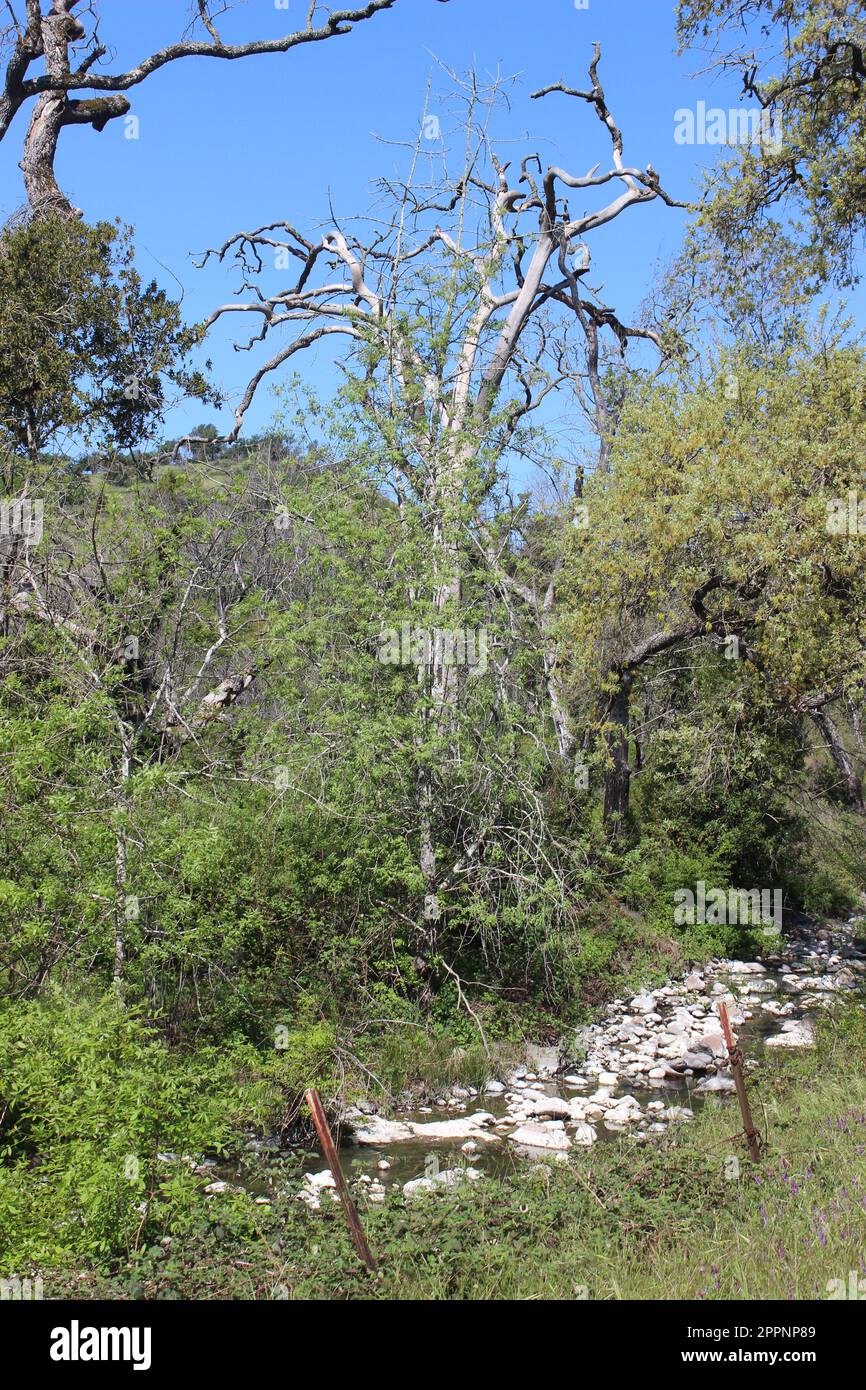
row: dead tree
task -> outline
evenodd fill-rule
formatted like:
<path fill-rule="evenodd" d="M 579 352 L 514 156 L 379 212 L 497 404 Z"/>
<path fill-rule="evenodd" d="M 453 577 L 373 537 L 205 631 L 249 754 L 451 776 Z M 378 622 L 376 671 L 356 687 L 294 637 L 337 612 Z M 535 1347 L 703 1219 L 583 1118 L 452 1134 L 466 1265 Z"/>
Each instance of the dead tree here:
<path fill-rule="evenodd" d="M 179 40 L 156 51 L 125 72 L 107 73 L 100 69 L 110 52 L 100 33 L 98 0 L 47 0 L 23 0 L 23 16 L 16 15 L 17 1 L 7 0 L 11 21 L 0 37 L 7 54 L 0 101 L 0 141 L 5 137 L 19 109 L 32 106 L 21 164 L 29 205 L 34 212 L 52 211 L 64 216 L 80 215 L 57 185 L 54 169 L 58 139 L 65 126 L 84 124 L 100 132 L 112 120 L 127 114 L 131 105 L 125 94 L 160 69 L 182 58 L 199 57 L 231 61 L 253 55 L 283 53 L 301 45 L 317 42 L 350 32 L 353 25 L 393 6 L 396 0 L 368 0 L 366 4 L 327 12 L 319 19 L 320 4 L 312 0 L 304 27 L 279 37 L 232 44 L 224 42 L 215 24 L 213 0 L 194 0 L 190 22 Z M 41 59 L 41 72 L 31 72 Z M 230 7 L 223 3 L 220 14 Z"/>
<path fill-rule="evenodd" d="M 238 349 L 250 351 L 285 334 L 285 341 L 255 369 L 235 413 L 234 439 L 262 382 L 300 353 L 331 336 L 347 343 L 356 392 L 368 420 L 387 443 L 397 505 L 413 502 L 423 517 L 429 544 L 431 606 L 436 620 L 426 679 L 433 722 L 445 738 L 459 702 L 459 679 L 439 632 L 459 626 L 467 548 L 481 548 L 497 584 L 527 601 L 542 632 L 547 685 L 559 749 L 566 756 L 573 744 L 558 675 L 551 621 L 555 581 L 539 594 L 513 577 L 505 550 L 493 544 L 483 515 L 519 432 L 546 398 L 587 368 L 577 345 L 597 364 L 598 334 L 609 331 L 622 347 L 632 336 L 658 340 L 652 330 L 626 326 L 591 286 L 591 241 L 609 222 L 656 201 L 683 207 L 665 192 L 654 168 L 625 164 L 622 135 L 611 114 L 598 74 L 600 51 L 596 44 L 586 90 L 550 86 L 536 96 L 558 90 L 590 106 L 606 132 L 610 157 L 578 175 L 527 152 L 516 169 L 499 157 L 489 137 L 490 111 L 500 91 L 481 91 L 473 75 L 457 86 L 467 108 L 462 130 L 463 165 L 456 177 L 437 170 L 423 183 L 419 171 L 425 158 L 421 135 L 411 148 L 406 179 L 379 181 L 380 205 L 368 235 L 332 222 L 321 236 L 305 235 L 287 220 L 237 233 L 201 260 L 234 258 L 242 273 L 241 297 L 214 310 L 207 327 L 236 314 L 257 320 L 256 330 Z M 429 830 L 435 799 L 431 785 L 419 788 L 424 824 L 420 857 L 430 913 L 438 914 L 436 859 Z M 283 270 L 296 265 L 291 285 L 272 291 L 259 285 L 268 263 Z M 573 214 L 567 200 L 575 196 L 597 204 Z"/>

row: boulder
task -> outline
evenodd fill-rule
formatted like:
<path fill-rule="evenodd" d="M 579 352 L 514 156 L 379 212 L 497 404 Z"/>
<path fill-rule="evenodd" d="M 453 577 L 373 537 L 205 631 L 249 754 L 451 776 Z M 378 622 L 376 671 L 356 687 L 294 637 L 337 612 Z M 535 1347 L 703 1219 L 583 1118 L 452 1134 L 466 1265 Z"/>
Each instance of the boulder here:
<path fill-rule="evenodd" d="M 364 1118 L 363 1124 L 355 1123 L 351 1135 L 354 1142 L 363 1145 L 385 1145 L 408 1140 L 414 1137 L 412 1128 L 407 1124 L 376 1115 Z"/>
<path fill-rule="evenodd" d="M 722 1033 L 713 1031 L 705 1034 L 701 1037 L 699 1045 L 700 1048 L 709 1052 L 715 1057 L 724 1057 L 727 1053 L 727 1049 Z"/>
<path fill-rule="evenodd" d="M 713 1053 L 708 1050 L 693 1048 L 682 1056 L 681 1061 L 684 1066 L 696 1072 L 702 1072 L 715 1065 L 715 1058 Z"/>
<path fill-rule="evenodd" d="M 597 1133 L 593 1126 L 584 1122 L 576 1124 L 572 1135 L 574 1143 L 580 1146 L 590 1146 L 597 1140 Z"/>
<path fill-rule="evenodd" d="M 609 1128 L 621 1128 L 637 1121 L 641 1118 L 639 1110 L 634 1110 L 629 1107 L 618 1105 L 604 1114 L 604 1125 Z"/>
<path fill-rule="evenodd" d="M 404 1183 L 402 1191 L 405 1197 L 410 1199 L 423 1191 L 435 1191 L 435 1184 L 432 1178 L 424 1177 L 420 1177 Z"/>
<path fill-rule="evenodd" d="M 482 1140 L 488 1142 L 495 1142 L 496 1137 L 487 1131 L 487 1127 L 495 1124 L 495 1117 L 488 1112 L 477 1112 L 470 1115 L 450 1120 L 420 1123 L 412 1122 L 408 1123 L 409 1136 L 432 1141 Z"/>
<path fill-rule="evenodd" d="M 307 1173 L 304 1179 L 305 1183 L 311 1188 L 315 1190 L 319 1190 L 327 1188 L 336 1188 L 336 1181 L 330 1169 L 328 1168 L 316 1173 Z"/>
<path fill-rule="evenodd" d="M 454 1187 L 465 1181 L 478 1181 L 483 1175 L 480 1170 L 470 1167 L 457 1167 L 443 1170 L 437 1173 L 411 1180 L 403 1185 L 403 1195 L 410 1198 L 420 1192 L 433 1191 L 440 1187 Z"/>
<path fill-rule="evenodd" d="M 675 1107 L 670 1107 L 664 1112 L 667 1119 L 671 1121 L 690 1121 L 694 1119 L 694 1114 L 691 1110 L 684 1107 Z"/>
<path fill-rule="evenodd" d="M 529 1148 L 558 1150 L 565 1151 L 571 1147 L 571 1140 L 563 1129 L 554 1128 L 538 1124 L 528 1123 L 521 1126 L 509 1136 L 511 1142 Z"/>
<path fill-rule="evenodd" d="M 550 1096 L 533 1093 L 523 1098 L 531 1101 L 528 1111 L 528 1115 L 534 1118 L 544 1117 L 558 1119 L 570 1119 L 572 1114 L 571 1108 L 568 1101 L 558 1096 Z"/>
<path fill-rule="evenodd" d="M 766 1047 L 809 1047 L 814 1045 L 815 1037 L 814 1025 L 807 1020 L 791 1020 L 782 1025 L 782 1033 L 766 1038 L 765 1043 Z"/>
<path fill-rule="evenodd" d="M 701 1081 L 695 1089 L 698 1093 L 721 1092 L 730 1092 L 735 1090 L 735 1083 L 732 1077 L 720 1074 L 716 1074 Z"/>

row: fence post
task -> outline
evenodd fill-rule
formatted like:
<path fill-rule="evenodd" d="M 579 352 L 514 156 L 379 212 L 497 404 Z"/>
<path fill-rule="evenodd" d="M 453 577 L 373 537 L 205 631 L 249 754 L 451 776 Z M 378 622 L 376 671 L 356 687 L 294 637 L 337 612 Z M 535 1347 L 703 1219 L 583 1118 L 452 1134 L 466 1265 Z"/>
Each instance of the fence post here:
<path fill-rule="evenodd" d="M 717 1006 L 727 1048 L 742 1117 L 744 1131 L 751 1158 L 754 1162 L 758 1162 L 760 1157 L 760 1141 L 758 1133 L 754 1126 L 749 1105 L 742 1068 L 743 1058 L 742 1050 L 734 1041 L 728 1017 L 726 1005 L 720 1001 Z"/>
<path fill-rule="evenodd" d="M 338 1193 L 341 1200 L 352 1240 L 362 1261 L 371 1272 L 375 1272 L 378 1266 L 364 1234 L 357 1210 L 351 1197 L 318 1093 L 314 1087 L 305 1091 L 305 1100 L 310 1110 L 325 1159 L 335 1180 Z"/>

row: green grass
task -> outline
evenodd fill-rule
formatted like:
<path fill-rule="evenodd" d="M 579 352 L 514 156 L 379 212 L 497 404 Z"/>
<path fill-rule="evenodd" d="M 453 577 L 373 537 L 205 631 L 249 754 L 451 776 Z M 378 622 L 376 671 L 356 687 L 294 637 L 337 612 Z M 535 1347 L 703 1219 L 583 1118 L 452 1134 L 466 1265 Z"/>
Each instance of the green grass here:
<path fill-rule="evenodd" d="M 289 1196 L 269 1208 L 252 1208 L 248 1197 L 225 1198 L 192 1208 L 165 1247 L 156 1238 L 120 1269 L 75 1274 L 45 1273 L 46 1296 L 339 1299 L 733 1299 L 752 1300 L 828 1298 L 834 1279 L 848 1283 L 850 1270 L 866 1281 L 866 1015 L 860 1004 L 849 1007 L 821 1029 L 817 1051 L 785 1059 L 774 1057 L 748 1082 L 766 1142 L 760 1166 L 750 1164 L 739 1137 L 736 1106 L 714 1102 L 690 1125 L 678 1126 L 658 1147 L 623 1141 L 576 1153 L 569 1163 L 424 1197 L 408 1204 L 396 1193 L 382 1207 L 362 1207 L 363 1220 L 382 1270 L 372 1278 L 357 1263 L 338 1207 L 311 1214 Z"/>

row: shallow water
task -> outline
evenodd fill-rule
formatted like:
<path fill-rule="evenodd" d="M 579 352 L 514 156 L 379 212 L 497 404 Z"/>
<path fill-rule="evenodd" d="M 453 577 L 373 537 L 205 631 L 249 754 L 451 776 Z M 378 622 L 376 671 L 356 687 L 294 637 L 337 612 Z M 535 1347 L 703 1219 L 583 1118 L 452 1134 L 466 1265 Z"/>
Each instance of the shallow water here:
<path fill-rule="evenodd" d="M 338 1140 L 342 1164 L 350 1182 L 366 1175 L 387 1187 L 447 1169 L 471 1166 L 489 1175 L 504 1175 L 525 1166 L 527 1159 L 504 1135 L 515 1127 L 514 1118 L 507 1115 L 508 1095 L 520 1088 L 509 1082 L 508 1092 L 496 1095 L 474 1094 L 457 1104 L 421 1107 L 394 1113 L 390 1118 L 421 1123 L 454 1119 L 483 1110 L 508 1123 L 506 1128 L 494 1130 L 496 1142 L 478 1142 L 476 1151 L 469 1155 L 462 1152 L 463 1139 L 432 1141 L 418 1137 L 385 1145 L 362 1145 Z M 822 1005 L 800 1005 L 784 1017 L 765 1011 L 764 1003 L 797 1001 L 798 992 L 782 979 L 783 975 L 821 976 L 825 973 L 827 950 L 812 954 L 813 937 L 797 939 L 796 932 L 778 955 L 764 958 L 765 972 L 757 976 L 719 970 L 712 978 L 726 984 L 739 1001 L 749 992 L 756 996 L 738 1005 L 753 1014 L 735 1028 L 749 1066 L 763 1054 L 766 1037 L 779 1032 L 784 1022 L 821 1014 Z M 293 1149 L 254 1155 L 236 1164 L 220 1165 L 213 1174 L 261 1196 L 274 1191 L 263 1171 L 265 1158 L 285 1166 L 285 1177 L 275 1179 L 277 1186 L 297 1189 L 303 1172 L 320 1172 L 325 1166 L 319 1151 L 303 1152 Z M 701 1075 L 682 1075 L 649 1085 L 632 1083 L 624 1076 L 615 1088 L 616 1096 L 633 1095 L 644 1110 L 650 1100 L 698 1111 L 707 1100 L 725 1104 L 736 1103 L 733 1093 L 697 1093 Z M 562 1077 L 532 1079 L 532 1071 L 526 1073 L 530 1089 L 569 1099 L 588 1095 L 587 1089 L 567 1086 Z M 602 1119 L 592 1121 L 600 1143 L 615 1139 L 642 1144 L 631 1129 L 607 1130 Z M 554 1152 L 533 1149 L 531 1161 L 550 1163 L 557 1160 Z M 688 1006 L 688 998 L 681 997 L 674 1002 Z M 390 1166 L 379 1170 L 378 1162 L 384 1161 Z M 712 996 L 704 996 L 702 1002 L 711 1002 Z"/>
<path fill-rule="evenodd" d="M 366 1174 L 375 1175 L 386 1186 L 424 1176 L 427 1163 L 433 1160 L 441 1170 L 470 1165 L 490 1175 L 500 1176 L 526 1166 L 526 1160 L 502 1134 L 497 1143 L 479 1143 L 477 1152 L 467 1156 L 461 1149 L 462 1139 L 449 1142 L 414 1139 L 380 1146 L 345 1143 L 338 1146 L 345 1173 L 351 1179 Z M 697 1114 L 708 1100 L 728 1102 L 732 1097 L 727 1093 L 706 1095 L 695 1092 L 702 1076 L 667 1078 L 649 1088 L 623 1080 L 616 1088 L 617 1095 L 633 1095 L 643 1108 L 654 1099 L 691 1109 Z M 460 1109 L 450 1106 L 401 1111 L 392 1117 L 403 1121 L 426 1122 L 449 1120 L 481 1109 L 506 1120 L 507 1094 L 489 1095 L 481 1093 L 468 1099 Z M 764 1051 L 764 1038 L 779 1030 L 781 1019 L 758 1010 L 736 1030 L 748 1058 L 757 1059 Z M 530 1082 L 533 1090 L 570 1099 L 588 1094 L 586 1090 L 569 1087 L 559 1078 Z M 600 1143 L 633 1138 L 627 1130 L 607 1129 L 602 1119 L 592 1121 Z M 317 1152 L 304 1161 L 303 1171 L 319 1171 L 324 1163 Z M 533 1161 L 556 1162 L 554 1153 L 538 1150 Z M 392 1166 L 384 1172 L 377 1169 L 377 1161 L 384 1159 Z M 768 972 L 763 978 L 777 980 L 782 972 Z"/>

